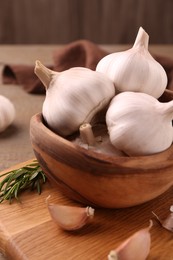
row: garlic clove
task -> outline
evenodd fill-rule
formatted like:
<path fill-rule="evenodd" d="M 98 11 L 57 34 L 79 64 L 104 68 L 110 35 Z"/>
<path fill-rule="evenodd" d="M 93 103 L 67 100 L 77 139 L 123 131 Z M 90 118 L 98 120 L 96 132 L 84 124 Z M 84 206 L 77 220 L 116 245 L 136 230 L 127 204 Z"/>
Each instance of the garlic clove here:
<path fill-rule="evenodd" d="M 149 232 L 153 224 L 151 220 L 150 223 L 149 227 L 140 230 L 135 233 L 126 240 L 118 247 L 114 250 L 110 251 L 109 255 L 108 256 L 108 260 L 145 260 L 149 254 L 150 250 L 151 242 L 151 237 L 150 232 Z"/>
<path fill-rule="evenodd" d="M 11 125 L 14 120 L 15 116 L 15 109 L 13 104 L 9 99 L 4 96 L 0 95 L 0 133 L 4 131 L 9 125 Z"/>
<path fill-rule="evenodd" d="M 128 92 L 124 92 L 115 96 L 112 100 L 106 114 L 106 121 L 111 142 L 117 149 L 122 151 L 130 156 L 135 156 L 139 155 L 141 156 L 154 154 L 165 150 L 170 147 L 173 141 L 173 130 L 172 126 L 173 112 L 173 101 L 162 103 L 153 97 L 147 94 L 143 93 Z"/>
<path fill-rule="evenodd" d="M 110 101 L 115 94 L 115 88 L 113 82 L 109 79 L 102 73 L 97 72 L 86 68 L 78 67 L 72 68 L 68 70 L 58 73 L 50 70 L 43 66 L 40 62 L 36 61 L 36 66 L 35 71 L 38 76 L 42 81 L 46 87 L 46 96 L 45 100 L 43 104 L 42 112 L 44 119 L 49 127 L 55 132 L 63 136 L 67 136 L 72 134 L 79 129 L 80 125 L 84 123 L 90 123 L 99 111 L 101 111 L 107 107 Z"/>
<path fill-rule="evenodd" d="M 142 27 L 140 27 L 134 44 L 132 48 L 128 50 L 120 52 L 110 54 L 101 59 L 97 65 L 96 70 L 105 74 L 114 82 L 116 89 L 120 92 L 128 91 L 141 92 L 149 94 L 158 99 L 163 93 L 166 88 L 168 79 L 166 73 L 164 69 L 151 55 L 148 50 L 148 46 L 149 36 Z"/>
<path fill-rule="evenodd" d="M 52 218 L 62 229 L 70 231 L 75 230 L 81 229 L 84 226 L 94 217 L 94 209 L 90 207 L 84 207 L 86 208 L 81 207 L 65 206 L 66 205 L 52 204 L 49 203 L 47 204 L 49 212 Z"/>

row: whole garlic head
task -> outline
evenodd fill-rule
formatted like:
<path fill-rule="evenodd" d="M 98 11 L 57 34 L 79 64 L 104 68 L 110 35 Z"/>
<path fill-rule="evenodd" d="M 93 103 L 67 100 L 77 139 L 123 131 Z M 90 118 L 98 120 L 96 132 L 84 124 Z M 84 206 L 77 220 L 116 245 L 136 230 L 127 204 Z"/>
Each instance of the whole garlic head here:
<path fill-rule="evenodd" d="M 12 103 L 7 97 L 0 95 L 0 132 L 3 132 L 13 121 L 15 117 L 15 109 L 13 104 Z"/>
<path fill-rule="evenodd" d="M 38 61 L 36 61 L 35 72 L 40 79 L 46 87 L 46 97 L 43 105 L 42 114 L 48 125 L 53 131 L 64 136 L 69 135 L 78 130 L 81 124 L 86 123 L 91 121 L 98 111 L 102 109 L 107 106 L 110 101 L 115 94 L 115 88 L 113 82 L 103 74 L 86 68 L 80 67 L 76 67 L 59 73 L 48 69 L 42 64 Z"/>
<path fill-rule="evenodd" d="M 142 155 L 149 155 L 157 153 L 163 151 L 171 146 L 173 139 L 173 130 L 172 126 L 173 112 L 173 101 L 162 103 L 153 97 L 147 94 L 143 93 L 128 92 L 124 92 L 117 95 L 113 98 L 107 111 L 106 117 L 106 121 L 110 137 L 111 143 L 118 149 L 122 151 L 131 156 Z"/>
<path fill-rule="evenodd" d="M 162 66 L 152 57 L 148 50 L 148 45 L 149 37 L 147 33 L 140 27 L 134 44 L 132 48 L 128 50 L 121 52 L 113 53 L 108 55 L 101 59 L 96 68 L 97 71 L 104 73 L 112 80 L 115 84 L 116 89 L 120 92 L 128 91 L 141 92 L 146 93 L 153 96 L 153 97 L 158 98 L 162 95 L 167 85 L 167 81 L 168 81 L 166 73 Z"/>

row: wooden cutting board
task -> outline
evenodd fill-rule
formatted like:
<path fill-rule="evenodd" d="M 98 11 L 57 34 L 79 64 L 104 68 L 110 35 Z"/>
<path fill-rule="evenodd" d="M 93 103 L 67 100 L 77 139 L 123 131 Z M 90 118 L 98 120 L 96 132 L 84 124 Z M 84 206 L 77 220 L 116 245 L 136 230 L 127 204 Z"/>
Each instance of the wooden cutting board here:
<path fill-rule="evenodd" d="M 148 260 L 173 260 L 173 233 L 166 230 L 157 222 L 153 216 L 152 211 L 159 215 L 163 220 L 169 213 L 169 209 L 173 202 L 173 187 L 159 197 L 149 202 L 139 206 L 123 209 L 117 209 L 113 210 L 107 209 L 96 209 L 93 221 L 82 229 L 74 232 L 70 232 L 64 231 L 52 221 L 46 206 L 45 199 L 51 194 L 51 202 L 60 204 L 81 206 L 82 205 L 69 200 L 54 188 L 53 188 L 49 182 L 43 185 L 43 190 L 40 196 L 36 192 L 26 191 L 20 196 L 21 203 L 14 201 L 11 205 L 7 202 L 0 203 L 0 251 L 9 259 L 23 260 L 27 259 L 32 260 L 45 260 L 49 259 L 64 260 L 106 260 L 109 251 L 115 248 L 125 239 L 140 229 L 148 226 L 151 218 L 154 224 L 151 230 L 151 251 Z M 31 162 L 31 160 L 11 168 L 18 168 Z"/>

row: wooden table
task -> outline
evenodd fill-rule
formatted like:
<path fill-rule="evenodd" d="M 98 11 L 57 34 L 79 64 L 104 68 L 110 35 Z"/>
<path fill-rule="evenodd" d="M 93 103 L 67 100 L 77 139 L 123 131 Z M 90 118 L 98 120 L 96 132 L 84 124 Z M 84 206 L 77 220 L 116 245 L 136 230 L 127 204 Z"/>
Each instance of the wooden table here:
<path fill-rule="evenodd" d="M 142 205 L 130 208 L 110 210 L 106 209 L 96 209 L 95 217 L 92 223 L 81 231 L 73 232 L 64 232 L 52 221 L 45 205 L 45 199 L 50 193 L 52 198 L 52 202 L 71 205 L 80 205 L 67 199 L 47 182 L 44 186 L 42 195 L 40 197 L 35 193 L 25 192 L 21 197 L 22 203 L 15 202 L 11 205 L 6 202 L 0 205 L 1 212 L 0 219 L 0 251 L 10 259 L 14 259 L 45 260 L 50 259 L 73 260 L 71 259 L 98 260 L 107 259 L 107 254 L 125 239 L 139 229 L 148 226 L 149 219 L 153 218 L 152 211 L 156 212 L 163 219 L 169 214 L 169 208 L 173 203 L 173 188 L 167 191 L 166 193 L 155 199 Z M 44 97 L 26 94 L 19 86 L 8 86 L 0 85 L 0 93 L 12 98 L 16 105 L 19 112 L 21 104 L 26 104 L 25 108 L 16 119 L 13 130 L 15 129 L 15 135 L 12 134 L 12 129 L 6 134 L 2 135 L 0 141 L 0 161 L 3 166 L 1 170 L 11 166 L 13 169 L 15 164 L 33 158 L 32 150 L 29 139 L 29 125 L 30 117 L 35 113 L 40 111 Z M 10 62 L 28 64 L 34 64 L 35 59 L 39 59 L 45 64 L 51 63 L 52 59 L 52 51 L 62 46 L 0 46 L 0 62 L 8 63 Z M 164 229 L 154 220 L 154 225 L 151 231 L 151 237 L 152 241 L 150 255 L 148 259 L 153 260 L 173 260 L 173 237 L 172 233 Z M 152 53 L 157 53 L 173 57 L 173 46 L 151 46 Z M 128 46 L 102 46 L 109 51 L 117 51 L 126 49 Z M 9 154 L 8 158 L 3 155 L 3 149 L 7 149 L 5 155 Z M 34 109 L 32 109 L 32 104 L 36 104 Z M 14 156 L 17 148 L 17 155 L 14 159 Z M 22 165 L 16 165 L 17 168 Z M 24 121 L 21 120 L 25 117 Z"/>
<path fill-rule="evenodd" d="M 117 247 L 123 241 L 139 229 L 147 227 L 151 218 L 154 224 L 151 230 L 151 248 L 148 260 L 173 260 L 173 234 L 160 226 L 153 216 L 152 211 L 159 215 L 162 220 L 169 214 L 169 208 L 173 203 L 173 187 L 159 197 L 151 201 L 138 206 L 124 209 L 95 209 L 95 216 L 90 224 L 82 229 L 75 232 L 68 232 L 64 231 L 56 224 L 52 220 L 47 209 L 45 201 L 48 196 L 51 195 L 50 201 L 53 203 L 58 203 L 62 205 L 66 205 L 83 206 L 69 200 L 47 182 L 43 187 L 42 194 L 38 196 L 36 192 L 27 191 L 20 196 L 21 203 L 13 202 L 10 206 L 7 201 L 0 205 L 1 212 L 0 221 L 0 250 L 9 260 L 45 260 L 49 259 L 54 260 L 82 260 L 106 260 L 109 251 Z M 15 166 L 18 168 L 29 162 Z"/>

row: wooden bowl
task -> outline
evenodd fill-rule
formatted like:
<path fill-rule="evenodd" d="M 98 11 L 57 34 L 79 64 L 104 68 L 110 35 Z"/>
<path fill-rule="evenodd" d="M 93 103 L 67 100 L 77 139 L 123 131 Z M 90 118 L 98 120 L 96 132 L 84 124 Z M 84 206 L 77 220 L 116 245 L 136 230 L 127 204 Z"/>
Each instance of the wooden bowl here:
<path fill-rule="evenodd" d="M 108 155 L 85 149 L 58 135 L 51 131 L 43 122 L 42 114 L 37 114 L 32 117 L 30 125 L 30 133 L 32 145 L 37 159 L 40 165 L 50 181 L 62 192 L 68 197 L 72 199 L 95 207 L 116 208 L 120 208 L 132 206 L 140 204 L 155 198 L 165 192 L 173 183 L 173 146 L 163 152 L 150 156 L 136 157 L 118 156 Z"/>

